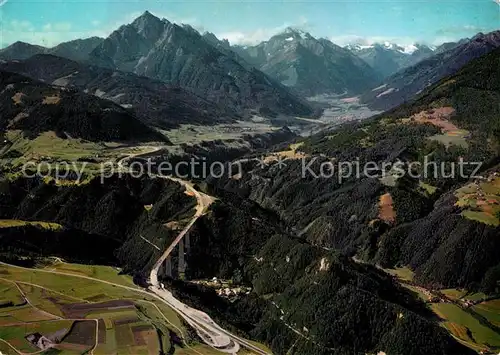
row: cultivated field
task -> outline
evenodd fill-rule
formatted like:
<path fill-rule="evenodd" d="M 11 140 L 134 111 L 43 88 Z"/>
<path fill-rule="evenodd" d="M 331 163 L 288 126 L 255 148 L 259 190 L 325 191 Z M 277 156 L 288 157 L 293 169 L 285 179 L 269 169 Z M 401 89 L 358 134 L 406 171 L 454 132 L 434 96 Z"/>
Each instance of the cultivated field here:
<path fill-rule="evenodd" d="M 500 328 L 500 300 L 496 299 L 498 300 L 494 300 L 481 303 L 473 307 L 475 311 L 485 317 L 490 322 Z"/>
<path fill-rule="evenodd" d="M 1 350 L 4 354 L 16 353 L 13 348 L 21 352 L 32 353 L 43 349 L 39 344 L 27 341 L 27 336 L 33 334 L 46 337 L 45 347 L 57 349 L 69 354 L 82 354 L 92 350 L 93 354 L 158 354 L 161 350 L 165 352 L 178 349 L 184 342 L 187 333 L 183 323 L 174 311 L 164 304 L 145 294 L 88 279 L 76 277 L 77 273 L 81 275 L 93 277 L 97 276 L 114 283 L 122 284 L 129 287 L 133 284 L 129 277 L 118 275 L 117 271 L 111 268 L 60 263 L 50 270 L 29 270 L 0 265 L 0 297 L 2 306 L 0 308 L 0 339 L 3 340 Z M 75 276 L 55 274 L 50 271 L 74 273 Z M 171 350 L 171 339 L 177 339 L 177 345 Z"/>
<path fill-rule="evenodd" d="M 500 348 L 500 334 L 482 324 L 473 316 L 454 304 L 450 303 L 436 303 L 431 305 L 431 308 L 443 321 L 442 325 L 458 338 L 463 340 L 466 342 L 477 345 L 481 347 L 497 349 Z"/>
<path fill-rule="evenodd" d="M 462 215 L 463 217 L 496 227 L 500 225 L 500 178 L 494 175 L 487 178 L 483 181 L 477 181 L 467 185 L 457 190 L 455 194 L 458 200 L 456 206 L 463 208 Z"/>
<path fill-rule="evenodd" d="M 144 290 L 134 285 L 129 276 L 121 275 L 116 268 L 90 265 L 68 264 L 56 259 L 55 263 L 42 269 L 24 269 L 0 263 L 0 351 L 4 354 L 35 353 L 46 349 L 71 355 L 91 353 L 95 355 L 122 354 L 138 355 L 178 354 L 209 355 L 222 353 L 203 344 L 197 343 L 189 338 L 186 326 L 176 312 L 162 302 L 144 292 Z M 42 344 L 26 339 L 33 334 L 36 339 L 44 337 Z M 251 354 L 243 349 L 238 354 Z M 114 284 L 137 289 L 125 289 Z"/>

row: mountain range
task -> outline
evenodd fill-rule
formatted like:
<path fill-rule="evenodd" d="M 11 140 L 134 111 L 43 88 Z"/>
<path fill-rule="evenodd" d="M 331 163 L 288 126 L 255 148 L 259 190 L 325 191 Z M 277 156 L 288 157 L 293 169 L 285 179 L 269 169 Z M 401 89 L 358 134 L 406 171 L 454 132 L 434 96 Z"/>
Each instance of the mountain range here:
<path fill-rule="evenodd" d="M 18 42 L 0 51 L 0 260 L 31 267 L 57 260 L 53 267 L 71 268 L 71 263 L 91 264 L 92 278 L 109 277 L 115 288 L 131 274 L 144 302 L 151 268 L 170 245 L 173 251 L 169 259 L 170 273 L 159 275 L 163 287 L 185 304 L 204 311 L 229 333 L 264 343 L 273 354 L 310 355 L 390 354 L 395 355 L 463 355 L 500 351 L 498 305 L 500 282 L 500 30 L 432 48 L 421 44 L 405 47 L 389 43 L 344 48 L 292 27 L 255 46 L 235 46 L 209 32 L 201 34 L 188 25 L 177 25 L 146 12 L 131 23 L 118 28 L 109 37 L 70 41 L 49 49 Z M 318 125 L 319 110 L 305 97 L 336 93 L 335 105 L 357 101 L 350 95 L 360 95 L 363 103 L 385 111 L 369 118 L 345 123 L 338 121 L 302 138 L 287 127 L 250 136 L 244 130 L 278 116 L 299 116 L 304 124 Z M 27 159 L 51 163 L 57 160 L 90 162 L 85 182 L 56 184 L 54 180 L 23 177 L 16 169 Z M 150 327 L 155 351 L 172 354 L 197 348 L 200 338 L 160 324 L 141 300 L 132 308 L 142 312 L 139 320 Z M 149 169 L 165 161 L 186 168 L 186 176 L 176 169 L 174 180 L 126 174 L 126 155 L 140 164 L 147 155 Z M 195 174 L 214 161 L 224 166 L 237 160 L 238 174 Z M 482 163 L 464 168 L 466 176 L 447 176 L 437 165 L 461 161 Z M 120 161 L 120 173 L 104 178 L 95 171 L 100 160 Z M 99 339 L 98 329 L 111 336 L 115 322 L 96 322 L 96 341 L 88 346 L 114 346 L 112 341 Z M 101 302 L 103 290 L 96 288 L 97 295 L 85 295 L 85 308 Z M 342 163 L 365 168 L 340 177 Z M 169 146 L 184 128 L 189 143 Z M 102 277 L 94 264 L 119 267 L 121 276 L 109 268 Z M 49 149 L 36 150 L 56 142 L 61 145 L 59 159 Z M 204 317 L 186 317 L 186 333 Z M 14 281 L 11 286 L 27 291 L 38 287 Z M 2 271 L 2 282 L 24 271 Z M 28 145 L 45 132 L 56 132 L 43 141 Z M 206 129 L 202 143 L 193 127 Z M 11 309 L 0 299 L 0 308 L 7 314 Z M 401 176 L 392 167 L 397 163 L 404 168 Z M 74 301 L 73 288 L 63 305 Z M 61 282 L 57 297 L 68 291 Z M 218 124 L 233 131 L 227 137 Z M 14 329 L 27 328 L 15 319 Z M 211 203 L 197 202 L 197 193 Z M 13 149 L 26 143 L 27 152 Z M 89 140 L 93 149 L 81 149 Z M 193 159 L 207 164 L 190 165 Z M 244 138 L 235 140 L 234 130 Z M 170 130 L 172 142 L 163 133 Z"/>
<path fill-rule="evenodd" d="M 121 27 L 115 31 L 90 53 L 90 61 L 105 67 L 126 71 L 156 79 L 187 89 L 211 101 L 235 110 L 257 109 L 261 114 L 274 115 L 280 114 L 310 116 L 315 112 L 309 104 L 291 93 L 284 87 L 258 70 L 244 67 L 237 61 L 213 47 L 194 29 L 186 25 L 181 26 L 158 18 L 147 12 L 130 24 Z"/>
<path fill-rule="evenodd" d="M 13 61 L 0 64 L 0 68 L 25 75 L 59 87 L 77 89 L 81 91 L 113 102 L 133 111 L 146 124 L 167 130 L 183 123 L 211 125 L 219 123 L 231 122 L 240 117 L 236 112 L 207 100 L 179 87 L 174 87 L 163 82 L 134 74 L 100 67 L 46 54 L 40 54 L 23 61 Z"/>
<path fill-rule="evenodd" d="M 74 89 L 59 88 L 10 72 L 0 71 L 0 85 L 4 88 L 0 94 L 0 130 L 22 130 L 30 137 L 36 137 L 41 133 L 54 130 L 59 136 L 64 137 L 68 136 L 97 142 L 102 141 L 120 141 L 139 142 L 148 141 L 169 142 L 165 137 L 137 119 L 133 113 L 118 105 L 93 95 L 89 95 Z"/>
<path fill-rule="evenodd" d="M 486 34 L 481 33 L 469 40 L 461 41 L 455 44 L 446 44 L 438 50 L 436 54 L 412 66 L 402 70 L 385 79 L 382 85 L 372 90 L 365 93 L 362 97 L 362 101 L 371 107 L 378 110 L 387 110 L 411 99 L 427 87 L 433 84 L 448 75 L 454 74 L 466 64 L 472 60 L 488 53 L 492 51 L 500 46 L 500 31 L 496 31 Z"/>
<path fill-rule="evenodd" d="M 384 78 L 391 75 L 404 68 L 412 66 L 420 61 L 433 55 L 436 49 L 422 44 L 416 44 L 404 47 L 391 43 L 387 42 L 382 44 L 377 43 L 368 46 L 354 45 L 349 45 L 345 47 L 362 59 Z"/>
<path fill-rule="evenodd" d="M 51 48 L 29 44 L 27 43 L 18 41 L 0 51 L 0 59 L 9 60 L 22 60 L 30 58 L 32 56 L 39 54 L 49 54 L 75 60 L 83 61 L 88 60 L 89 55 L 98 45 L 104 41 L 104 38 L 94 37 L 83 39 L 78 39 L 67 42 L 64 42 Z"/>
<path fill-rule="evenodd" d="M 479 34 L 475 38 L 442 44 L 437 48 L 421 44 L 402 46 L 390 42 L 368 45 L 351 44 L 343 48 L 324 38 L 318 39 L 301 30 L 290 28 L 255 46 L 233 46 L 226 40 L 220 40 L 214 34 L 207 32 L 202 35 L 188 25 L 177 25 L 146 12 L 130 24 L 123 25 L 105 39 L 95 37 L 66 42 L 52 48 L 48 48 L 17 42 L 0 51 L 0 60 L 23 60 L 37 54 L 49 54 L 70 59 L 86 64 L 134 74 L 162 81 L 173 87 L 184 89 L 230 112 L 245 116 L 255 113 L 266 116 L 286 115 L 297 116 L 316 116 L 320 111 L 300 97 L 327 93 L 346 94 L 350 95 L 363 94 L 362 101 L 377 110 L 388 109 L 408 100 L 427 86 L 456 71 L 470 60 L 488 52 L 498 46 L 498 32 Z M 130 104 L 122 99 L 119 104 Z"/>
<path fill-rule="evenodd" d="M 288 28 L 283 32 L 256 46 L 250 47 L 235 46 L 231 48 L 248 62 L 287 86 L 302 94 L 311 96 L 323 93 L 347 93 L 352 94 L 359 93 L 377 84 L 379 78 L 373 69 L 350 51 L 334 44 L 326 39 L 316 39 L 308 33 L 292 28 Z"/>

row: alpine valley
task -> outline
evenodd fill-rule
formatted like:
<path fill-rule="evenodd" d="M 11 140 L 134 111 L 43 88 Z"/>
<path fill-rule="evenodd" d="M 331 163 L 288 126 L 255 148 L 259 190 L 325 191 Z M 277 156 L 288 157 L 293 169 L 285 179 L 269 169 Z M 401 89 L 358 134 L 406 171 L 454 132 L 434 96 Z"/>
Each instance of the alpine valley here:
<path fill-rule="evenodd" d="M 112 31 L 106 38 L 92 37 L 63 42 L 51 48 L 18 41 L 0 50 L 0 354 L 129 354 L 428 355 L 499 354 L 500 346 L 500 30 L 441 44 L 354 43 L 339 45 L 299 28 L 285 26 L 261 43 L 240 44 L 146 13 Z"/>

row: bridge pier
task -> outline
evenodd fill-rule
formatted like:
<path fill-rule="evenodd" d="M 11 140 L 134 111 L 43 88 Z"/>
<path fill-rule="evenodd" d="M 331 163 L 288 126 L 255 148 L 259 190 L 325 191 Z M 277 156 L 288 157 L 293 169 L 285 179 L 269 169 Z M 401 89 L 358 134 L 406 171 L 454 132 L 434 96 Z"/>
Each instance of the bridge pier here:
<path fill-rule="evenodd" d="M 165 260 L 164 265 L 165 276 L 172 278 L 172 271 L 171 258 L 169 257 Z"/>
<path fill-rule="evenodd" d="M 179 246 L 179 261 L 178 268 L 179 278 L 184 279 L 186 267 L 185 258 L 185 247 L 184 240 L 181 240 L 178 246 Z"/>

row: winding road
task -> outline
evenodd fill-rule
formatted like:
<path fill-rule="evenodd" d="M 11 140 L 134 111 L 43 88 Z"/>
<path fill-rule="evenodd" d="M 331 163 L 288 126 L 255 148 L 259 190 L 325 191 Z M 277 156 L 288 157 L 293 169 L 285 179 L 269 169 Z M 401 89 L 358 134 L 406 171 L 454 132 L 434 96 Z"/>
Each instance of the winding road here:
<path fill-rule="evenodd" d="M 215 199 L 201 192 L 197 191 L 191 183 L 171 176 L 167 176 L 153 175 L 153 177 L 168 179 L 177 182 L 184 186 L 186 190 L 196 198 L 197 203 L 195 215 L 160 257 L 154 265 L 150 273 L 148 290 L 153 293 L 166 304 L 177 312 L 190 326 L 194 328 L 202 340 L 208 345 L 221 352 L 232 354 L 236 354 L 242 347 L 257 354 L 266 355 L 270 354 L 249 342 L 223 329 L 205 313 L 196 309 L 190 307 L 174 297 L 172 293 L 161 286 L 158 279 L 158 273 L 161 266 L 167 259 L 175 248 L 190 230 L 196 222 L 207 210 L 210 205 Z M 142 147 L 148 151 L 130 155 L 118 161 L 119 168 L 127 171 L 126 162 L 133 158 L 139 158 L 144 155 L 149 155 L 162 149 L 158 147 Z"/>

